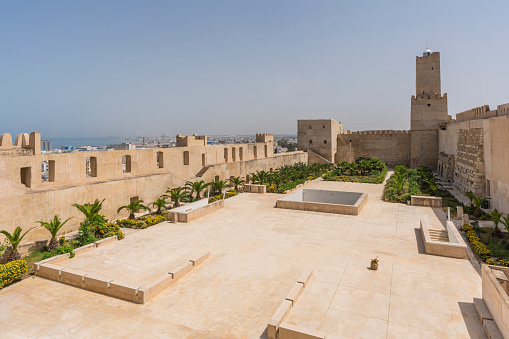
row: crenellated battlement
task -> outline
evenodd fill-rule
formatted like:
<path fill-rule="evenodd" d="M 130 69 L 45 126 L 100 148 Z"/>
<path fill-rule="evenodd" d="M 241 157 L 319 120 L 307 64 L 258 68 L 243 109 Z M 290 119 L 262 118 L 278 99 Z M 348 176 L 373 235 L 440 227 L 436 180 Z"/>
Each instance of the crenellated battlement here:
<path fill-rule="evenodd" d="M 28 149 L 32 150 L 31 154 L 40 154 L 41 142 L 40 137 L 40 133 L 36 132 L 29 133 L 21 133 L 17 135 L 14 143 L 11 134 L 7 133 L 3 133 L 0 137 L 0 150 L 2 150 L 2 154 L 5 155 L 5 151 L 9 150 L 14 154 L 25 155 L 26 152 L 21 152 L 22 149 Z M 19 149 L 21 151 L 15 151 Z"/>
<path fill-rule="evenodd" d="M 497 105 L 497 110 L 490 110 L 489 105 L 485 105 L 473 108 L 460 113 L 456 113 L 456 121 L 459 122 L 480 119 L 486 119 L 494 117 L 503 116 L 509 115 L 509 104 Z"/>
<path fill-rule="evenodd" d="M 359 131 L 355 132 L 347 131 L 348 132 L 347 134 L 367 135 L 382 135 L 401 134 L 408 134 L 411 132 L 408 130 L 369 130 L 365 131 Z"/>
<path fill-rule="evenodd" d="M 196 133 L 191 136 L 182 136 L 181 134 L 177 134 L 176 139 L 176 147 L 183 147 L 202 146 L 206 146 L 207 144 L 207 136 L 205 135 L 197 135 Z"/>
<path fill-rule="evenodd" d="M 256 142 L 273 142 L 274 138 L 274 136 L 273 134 L 261 133 L 257 133 L 256 136 Z"/>

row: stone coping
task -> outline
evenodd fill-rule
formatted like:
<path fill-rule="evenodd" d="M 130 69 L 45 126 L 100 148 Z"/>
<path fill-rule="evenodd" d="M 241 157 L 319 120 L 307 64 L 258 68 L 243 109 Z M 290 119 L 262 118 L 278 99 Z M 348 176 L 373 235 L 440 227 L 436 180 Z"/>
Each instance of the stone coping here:
<path fill-rule="evenodd" d="M 509 319 L 509 297 L 507 291 L 507 285 L 504 280 L 505 288 L 504 288 L 496 276 L 494 271 L 499 271 L 505 278 L 509 277 L 509 268 L 505 267 L 483 264 L 482 267 L 482 297 L 493 318 L 493 322 L 497 325 L 501 335 L 505 338 L 509 338 L 509 322 L 506 320 Z M 493 325 L 488 318 L 485 324 L 483 320 L 483 326 L 487 332 L 491 330 L 491 332 L 496 333 Z"/>
<path fill-rule="evenodd" d="M 268 339 L 285 338 L 301 338 L 305 339 L 318 338 L 324 338 L 325 336 L 320 337 L 306 336 L 306 333 L 312 333 L 307 330 L 300 329 L 296 326 L 288 327 L 288 324 L 283 324 L 284 321 L 288 316 L 292 308 L 295 304 L 309 282 L 313 275 L 313 270 L 305 270 L 302 274 L 292 288 L 278 308 L 269 321 L 267 327 L 267 331 Z"/>
<path fill-rule="evenodd" d="M 224 207 L 224 200 L 222 199 L 215 202 L 202 205 L 196 208 L 192 208 L 189 210 L 184 209 L 180 211 L 176 211 L 169 210 L 168 214 L 174 221 L 179 222 L 188 223 L 201 217 L 214 212 Z"/>
<path fill-rule="evenodd" d="M 467 250 L 467 246 L 459 232 L 451 221 L 447 221 L 445 230 L 431 230 L 426 220 L 420 220 L 420 227 L 423 238 L 426 254 L 436 255 L 441 256 L 464 259 L 468 259 Z M 430 230 L 433 231 L 447 231 L 448 237 L 448 242 L 438 241 L 431 240 Z"/>
<path fill-rule="evenodd" d="M 143 304 L 147 302 L 162 291 L 174 283 L 186 274 L 210 257 L 210 252 L 206 252 L 200 254 L 194 255 L 188 260 L 173 268 L 164 274 L 142 286 L 134 286 L 118 280 L 104 277 L 77 270 L 55 265 L 54 262 L 40 262 L 36 264 L 38 268 L 36 275 L 40 277 L 52 280 L 83 289 L 136 303 Z"/>

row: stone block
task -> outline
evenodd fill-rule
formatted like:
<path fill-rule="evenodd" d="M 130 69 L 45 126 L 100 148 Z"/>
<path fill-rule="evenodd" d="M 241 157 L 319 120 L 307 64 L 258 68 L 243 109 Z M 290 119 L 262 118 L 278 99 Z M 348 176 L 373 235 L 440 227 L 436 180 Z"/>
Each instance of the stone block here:
<path fill-rule="evenodd" d="M 139 287 L 132 287 L 125 283 L 118 281 L 110 281 L 109 295 L 117 298 L 122 299 L 133 302 L 139 302 L 138 295 L 138 291 Z"/>
<path fill-rule="evenodd" d="M 67 253 L 59 255 L 34 263 L 34 272 L 36 276 L 38 271 L 39 271 L 40 265 L 47 263 L 51 263 L 55 264 L 56 263 L 64 260 L 69 258 L 70 253 Z"/>
<path fill-rule="evenodd" d="M 282 323 L 279 328 L 278 339 L 322 339 L 326 338 L 326 333 L 317 331 L 286 323 Z"/>
<path fill-rule="evenodd" d="M 87 252 L 91 250 L 96 248 L 97 247 L 95 243 L 93 243 L 80 247 L 77 248 L 72 251 L 75 255 L 80 254 L 86 253 Z"/>
<path fill-rule="evenodd" d="M 194 263 L 190 262 L 189 263 L 181 265 L 173 269 L 168 272 L 173 278 L 173 279 L 177 280 L 179 279 L 187 273 L 193 268 L 193 264 Z"/>
<path fill-rule="evenodd" d="M 293 306 L 294 306 L 297 300 L 303 291 L 304 289 L 304 284 L 297 282 L 290 291 L 286 297 L 286 301 L 287 300 L 291 301 Z"/>
<path fill-rule="evenodd" d="M 87 274 L 84 278 L 83 283 L 83 288 L 94 292 L 105 294 L 109 295 L 110 282 L 114 280 L 106 278 L 104 278 L 91 274 Z"/>
<path fill-rule="evenodd" d="M 489 339 L 504 339 L 495 321 L 491 320 L 484 320 L 483 322 L 483 326 L 487 335 Z"/>
<path fill-rule="evenodd" d="M 273 338 L 275 339 L 280 325 L 285 319 L 288 315 L 292 307 L 292 302 L 288 300 L 284 300 L 280 305 L 274 314 L 269 321 L 267 330 L 270 335 L 268 339 Z"/>
<path fill-rule="evenodd" d="M 305 271 L 304 271 L 299 278 L 297 282 L 303 284 L 305 288 L 306 287 L 310 280 L 313 275 L 313 270 L 309 269 Z"/>
<path fill-rule="evenodd" d="M 210 252 L 205 252 L 207 253 L 204 253 L 194 256 L 193 257 L 190 261 L 193 265 L 193 266 L 197 266 L 210 257 Z"/>
<path fill-rule="evenodd" d="M 111 243 L 117 241 L 117 236 L 114 236 L 110 237 L 96 241 L 95 243 L 96 247 L 98 247 L 106 245 Z"/>
<path fill-rule="evenodd" d="M 175 282 L 175 280 L 171 274 L 165 274 L 155 279 L 146 285 L 141 287 L 138 291 L 138 303 L 145 303 Z"/>
<path fill-rule="evenodd" d="M 473 298 L 473 302 L 477 312 L 482 322 L 485 319 L 489 320 L 493 320 L 493 318 L 486 304 L 483 299 L 479 298 Z"/>
<path fill-rule="evenodd" d="M 70 269 L 66 269 L 61 271 L 60 280 L 61 282 L 72 286 L 79 287 L 83 287 L 83 280 L 85 275 L 86 277 L 86 273 L 78 270 Z"/>
<path fill-rule="evenodd" d="M 62 271 L 66 269 L 63 267 L 48 263 L 45 263 L 40 265 L 38 272 L 38 276 L 48 279 L 56 281 L 60 281 L 61 270 Z"/>

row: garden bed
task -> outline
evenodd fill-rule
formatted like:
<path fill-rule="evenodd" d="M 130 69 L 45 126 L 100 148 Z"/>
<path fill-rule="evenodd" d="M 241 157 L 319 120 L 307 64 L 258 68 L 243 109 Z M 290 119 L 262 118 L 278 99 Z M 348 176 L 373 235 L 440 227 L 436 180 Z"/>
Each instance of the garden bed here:
<path fill-rule="evenodd" d="M 491 265 L 497 265 L 509 267 L 509 233 L 498 232 L 492 228 L 488 228 L 474 227 L 470 225 L 464 225 L 463 230 L 465 233 L 474 253 L 484 262 Z"/>
<path fill-rule="evenodd" d="M 363 183 L 380 184 L 384 182 L 388 172 L 388 169 L 385 163 L 376 158 L 369 159 L 359 158 L 354 163 L 344 162 L 339 163 L 335 169 L 323 175 L 323 180 L 328 181 L 350 182 Z"/>

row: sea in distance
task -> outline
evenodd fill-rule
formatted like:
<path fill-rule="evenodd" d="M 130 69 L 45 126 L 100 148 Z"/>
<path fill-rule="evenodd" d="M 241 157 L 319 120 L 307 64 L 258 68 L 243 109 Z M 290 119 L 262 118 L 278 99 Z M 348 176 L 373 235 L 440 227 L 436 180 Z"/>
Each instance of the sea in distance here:
<path fill-rule="evenodd" d="M 73 146 L 77 147 L 82 146 L 106 146 L 114 144 L 120 144 L 126 142 L 137 144 L 141 144 L 141 142 L 115 137 L 63 137 L 59 138 L 45 138 L 45 140 L 52 140 L 52 149 L 60 149 L 64 146 Z"/>

